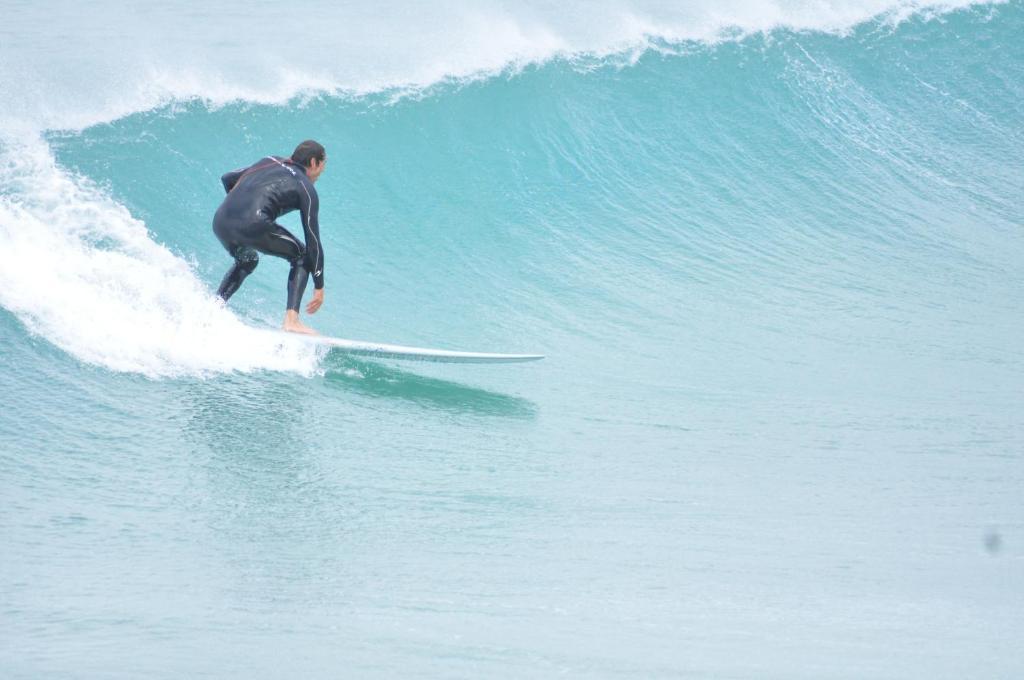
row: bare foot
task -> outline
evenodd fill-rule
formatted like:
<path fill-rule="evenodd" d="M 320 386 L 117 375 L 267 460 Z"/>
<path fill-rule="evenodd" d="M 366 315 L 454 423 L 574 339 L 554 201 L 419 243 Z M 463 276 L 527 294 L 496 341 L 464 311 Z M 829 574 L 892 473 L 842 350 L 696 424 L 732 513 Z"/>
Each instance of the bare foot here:
<path fill-rule="evenodd" d="M 296 323 L 294 324 L 286 324 L 281 327 L 284 331 L 310 335 L 320 335 L 316 330 L 304 325 L 300 323 Z"/>
<path fill-rule="evenodd" d="M 282 328 L 284 331 L 310 335 L 318 335 L 319 333 L 315 330 L 301 323 L 298 318 L 298 313 L 290 310 L 286 315 Z"/>

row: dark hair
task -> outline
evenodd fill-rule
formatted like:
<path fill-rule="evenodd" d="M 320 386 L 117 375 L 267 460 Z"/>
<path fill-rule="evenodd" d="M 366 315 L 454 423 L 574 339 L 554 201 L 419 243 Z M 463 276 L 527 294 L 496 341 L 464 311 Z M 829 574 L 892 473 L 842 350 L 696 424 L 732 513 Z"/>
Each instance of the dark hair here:
<path fill-rule="evenodd" d="M 309 167 L 311 160 L 314 159 L 323 162 L 325 158 L 325 150 L 323 146 L 314 140 L 307 140 L 300 143 L 295 149 L 291 156 L 291 160 L 303 167 Z"/>

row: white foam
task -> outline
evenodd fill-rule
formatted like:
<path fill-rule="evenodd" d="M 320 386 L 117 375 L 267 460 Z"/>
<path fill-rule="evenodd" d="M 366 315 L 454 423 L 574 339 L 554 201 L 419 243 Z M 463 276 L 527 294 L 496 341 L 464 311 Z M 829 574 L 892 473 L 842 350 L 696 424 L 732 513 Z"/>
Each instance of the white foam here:
<path fill-rule="evenodd" d="M 224 0 L 214 3 L 133 2 L 131 8 L 106 0 L 84 4 L 58 0 L 41 0 L 4 9 L 4 39 L 0 43 L 0 131 L 18 128 L 77 129 L 176 100 L 198 98 L 216 104 L 239 100 L 267 103 L 282 102 L 303 92 L 359 93 L 423 87 L 448 78 L 460 79 L 493 72 L 515 65 L 580 54 L 600 55 L 640 49 L 651 42 L 708 41 L 780 28 L 842 32 L 873 17 L 884 16 L 896 21 L 926 9 L 946 10 L 970 4 L 969 0 L 926 2 L 919 0 L 694 0 L 685 3 L 662 0 L 536 0 L 513 3 L 436 1 L 428 3 L 392 0 L 369 3 L 318 1 L 254 4 L 249 0 Z"/>
<path fill-rule="evenodd" d="M 215 298 L 183 260 L 152 240 L 144 225 L 129 214 L 127 210 L 84 180 L 73 178 L 57 167 L 42 141 L 0 151 L 0 297 L 0 302 L 30 329 L 82 361 L 112 369 L 156 377 L 267 369 L 313 373 L 317 366 L 317 353 L 303 343 L 275 340 L 245 325 Z"/>

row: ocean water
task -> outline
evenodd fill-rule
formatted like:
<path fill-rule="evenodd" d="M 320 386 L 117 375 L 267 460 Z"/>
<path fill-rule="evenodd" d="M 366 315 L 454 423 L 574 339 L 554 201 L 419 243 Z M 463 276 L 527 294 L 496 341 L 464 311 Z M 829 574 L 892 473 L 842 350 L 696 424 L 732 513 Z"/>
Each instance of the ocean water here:
<path fill-rule="evenodd" d="M 8 3 L 0 39 L 0 677 L 107 678 L 453 677 L 1012 678 L 1024 676 L 1024 36 L 1024 2 L 932 4 L 886 0 L 705 2 L 307 3 L 297 6 Z M 326 145 L 329 165 L 319 184 L 327 302 L 308 323 L 334 336 L 434 347 L 547 354 L 539 364 L 486 367 L 364 361 L 268 339 L 251 329 L 280 323 L 287 266 L 267 256 L 226 307 L 211 294 L 230 262 L 209 226 L 223 194 L 219 174 L 312 137 Z"/>

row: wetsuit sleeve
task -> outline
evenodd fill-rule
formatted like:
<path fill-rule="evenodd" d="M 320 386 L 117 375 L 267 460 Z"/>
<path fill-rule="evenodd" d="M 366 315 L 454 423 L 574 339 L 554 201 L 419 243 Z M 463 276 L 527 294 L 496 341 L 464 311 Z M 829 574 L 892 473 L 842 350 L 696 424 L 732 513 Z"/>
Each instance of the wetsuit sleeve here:
<path fill-rule="evenodd" d="M 306 267 L 313 277 L 315 289 L 322 289 L 324 285 L 323 269 L 324 265 L 324 255 L 321 243 L 318 219 L 319 199 L 316 191 L 311 182 L 304 178 L 302 184 L 305 191 L 300 194 L 300 210 L 306 245 Z"/>
<path fill-rule="evenodd" d="M 230 192 L 243 174 L 245 173 L 248 168 L 243 168 L 241 169 L 232 171 L 222 175 L 221 180 L 226 193 Z"/>

